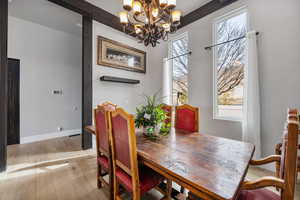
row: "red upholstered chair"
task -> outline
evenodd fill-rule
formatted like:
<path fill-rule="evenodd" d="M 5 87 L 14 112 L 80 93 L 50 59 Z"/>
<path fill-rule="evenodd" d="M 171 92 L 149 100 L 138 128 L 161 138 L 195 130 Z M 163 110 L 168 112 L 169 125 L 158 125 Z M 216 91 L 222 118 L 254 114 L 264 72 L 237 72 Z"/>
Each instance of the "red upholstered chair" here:
<path fill-rule="evenodd" d="M 297 169 L 297 165 L 298 157 L 297 159 L 298 142 L 299 118 L 293 118 L 289 113 L 286 127 L 284 131 L 283 147 L 281 156 L 276 155 L 268 157 L 268 158 L 256 161 L 251 161 L 251 165 L 259 165 L 266 164 L 272 162 L 278 162 L 280 165 L 280 177 L 268 177 L 262 178 L 256 181 L 252 181 L 244 182 L 242 190 L 237 200 L 266 200 L 264 199 L 273 200 L 292 200 L 294 199 L 296 180 Z M 261 189 L 270 186 L 276 187 L 281 190 L 280 195 L 278 195 L 266 189 Z M 296 111 L 297 115 L 298 117 L 298 111 Z"/>
<path fill-rule="evenodd" d="M 172 123 L 172 117 L 173 111 L 173 107 L 166 104 L 163 104 L 162 108 L 166 113 L 168 117 L 165 121 L 166 124 L 171 123 Z"/>
<path fill-rule="evenodd" d="M 133 200 L 139 200 L 142 195 L 150 190 L 154 188 L 164 180 L 164 178 L 146 166 L 138 167 L 137 152 L 135 131 L 134 124 L 134 119 L 133 115 L 128 114 L 122 108 L 117 108 L 116 111 L 110 113 L 111 124 L 112 130 L 110 135 L 111 139 L 112 153 L 114 181 L 114 199 L 121 199 L 121 196 L 119 194 L 119 186 L 121 185 L 133 196 Z"/>
<path fill-rule="evenodd" d="M 280 165 L 280 177 L 264 177 L 254 181 L 247 181 L 242 184 L 241 189 L 237 196 L 234 200 L 294 200 L 295 188 L 296 184 L 297 164 L 298 139 L 299 119 L 291 119 L 289 113 L 287 123 L 284 132 L 284 137 L 283 144 L 282 155 L 275 155 L 259 160 L 252 160 L 249 165 L 256 165 L 254 166 L 262 165 L 274 162 L 278 162 Z M 280 195 L 277 194 L 265 188 L 266 187 L 276 187 L 280 189 Z M 194 200 L 199 200 L 196 196 L 190 193 L 189 195 L 189 199 Z"/>
<path fill-rule="evenodd" d="M 189 105 L 185 104 L 184 105 L 178 106 L 176 106 L 175 111 L 176 109 L 175 124 L 175 128 L 189 132 L 198 132 L 199 130 L 199 110 L 197 107 L 193 107 Z"/>
<path fill-rule="evenodd" d="M 94 119 L 96 130 L 96 137 L 97 159 L 97 164 L 98 168 L 97 175 L 97 184 L 98 188 L 100 188 L 104 185 L 108 185 L 111 191 L 111 198 L 112 196 L 112 183 L 111 185 L 112 179 L 112 162 L 110 154 L 111 150 L 110 151 L 109 134 L 110 130 L 109 123 L 109 116 L 108 112 L 110 111 L 114 111 L 115 110 L 117 106 L 116 105 L 109 102 L 106 102 L 101 105 L 98 105 L 96 109 L 94 111 Z M 110 180 L 109 182 L 105 181 L 103 177 L 108 174 L 110 175 Z"/>

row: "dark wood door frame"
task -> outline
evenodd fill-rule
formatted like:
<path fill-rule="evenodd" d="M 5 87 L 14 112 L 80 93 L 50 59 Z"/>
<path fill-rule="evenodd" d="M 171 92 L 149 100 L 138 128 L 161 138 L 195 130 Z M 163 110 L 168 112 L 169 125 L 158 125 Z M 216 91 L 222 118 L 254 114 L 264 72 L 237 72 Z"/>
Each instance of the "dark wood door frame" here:
<path fill-rule="evenodd" d="M 7 43 L 8 21 L 8 0 L 1 0 L 0 3 L 0 58 L 0 172 L 4 171 L 6 170 L 7 154 L 7 103 L 8 97 L 7 92 L 8 78 L 8 74 L 7 51 Z"/>
<path fill-rule="evenodd" d="M 7 126 L 7 145 L 20 144 L 20 60 L 18 59 L 12 58 L 8 58 L 8 116 L 7 121 L 8 119 Z"/>
<path fill-rule="evenodd" d="M 82 31 L 82 43 L 83 41 L 82 48 L 82 91 L 83 89 L 82 96 L 82 148 L 84 149 L 88 149 L 92 147 L 92 136 L 89 132 L 85 131 L 84 127 L 88 125 L 92 124 L 92 102 L 93 98 L 92 83 L 92 72 L 93 64 L 92 60 L 93 48 L 93 22 L 92 18 L 87 16 L 83 16 L 82 19 L 83 28 Z"/>

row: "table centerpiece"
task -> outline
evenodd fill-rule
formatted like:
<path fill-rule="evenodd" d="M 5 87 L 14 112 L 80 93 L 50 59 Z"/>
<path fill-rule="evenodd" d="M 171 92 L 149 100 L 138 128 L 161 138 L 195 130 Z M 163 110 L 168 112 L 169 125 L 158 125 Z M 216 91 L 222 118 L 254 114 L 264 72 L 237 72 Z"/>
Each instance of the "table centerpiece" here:
<path fill-rule="evenodd" d="M 168 134 L 170 130 L 171 126 L 171 123 L 166 123 L 166 122 L 168 118 L 166 111 L 162 110 L 163 104 L 159 103 L 158 102 L 157 94 L 152 95 L 154 96 L 149 96 L 145 95 L 146 105 L 140 105 L 142 106 L 136 108 L 136 113 L 135 126 L 138 128 L 142 128 L 143 130 L 143 134 L 147 137 L 151 139 L 158 139 L 162 136 L 164 136 Z"/>

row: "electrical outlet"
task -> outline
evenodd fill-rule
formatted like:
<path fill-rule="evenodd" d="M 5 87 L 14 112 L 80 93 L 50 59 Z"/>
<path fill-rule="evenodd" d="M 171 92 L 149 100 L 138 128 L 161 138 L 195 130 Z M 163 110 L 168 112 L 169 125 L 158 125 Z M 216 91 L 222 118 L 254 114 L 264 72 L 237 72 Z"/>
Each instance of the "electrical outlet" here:
<path fill-rule="evenodd" d="M 56 95 L 62 95 L 63 91 L 62 93 L 62 90 L 53 90 L 53 94 Z"/>

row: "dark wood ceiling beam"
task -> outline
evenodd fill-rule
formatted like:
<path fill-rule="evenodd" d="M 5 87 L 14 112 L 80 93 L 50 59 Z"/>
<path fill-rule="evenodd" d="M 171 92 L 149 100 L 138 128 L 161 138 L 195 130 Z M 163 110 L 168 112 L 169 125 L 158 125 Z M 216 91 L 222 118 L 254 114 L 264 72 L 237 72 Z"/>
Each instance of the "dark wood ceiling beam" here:
<path fill-rule="evenodd" d="M 239 0 L 213 0 L 211 1 L 197 9 L 182 17 L 181 22 L 181 24 L 179 28 L 181 28 L 190 24 L 208 15 L 233 3 Z"/>

